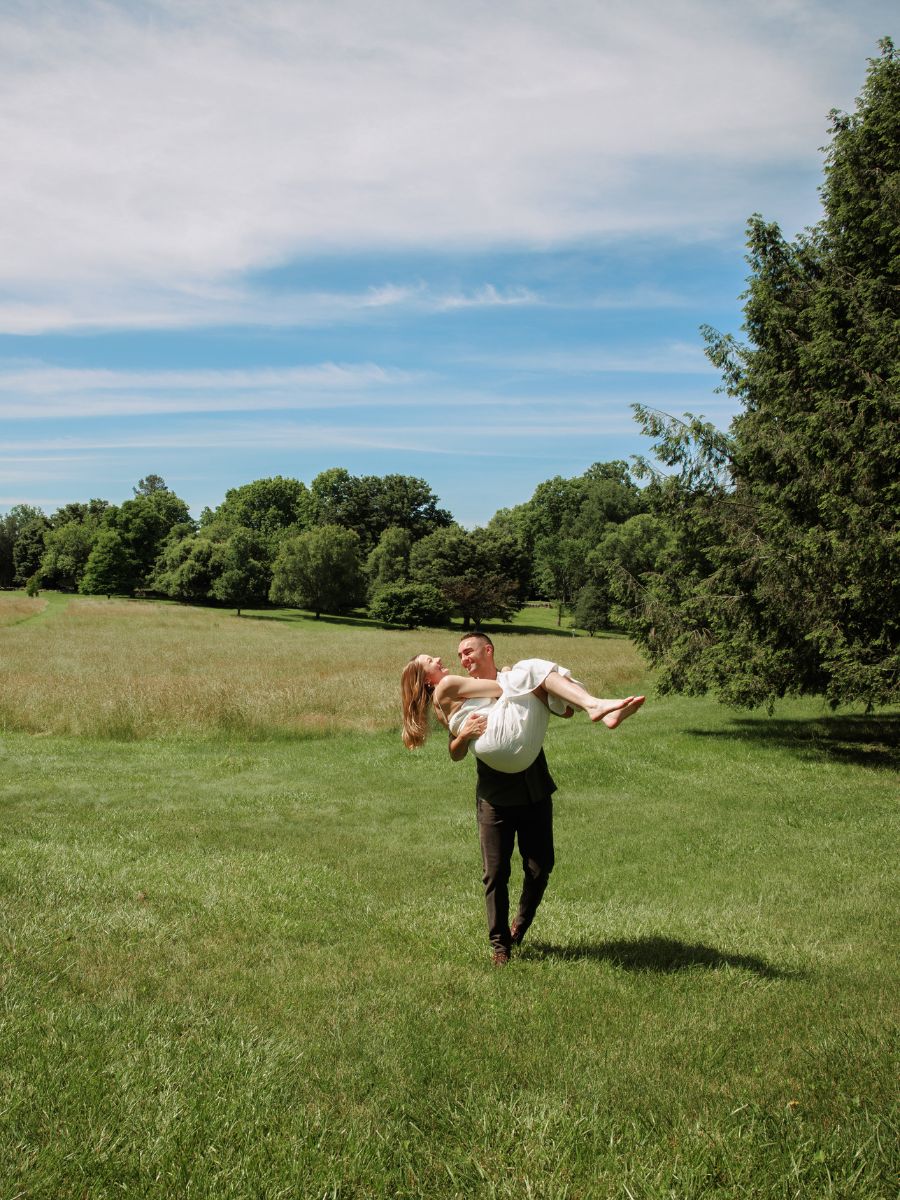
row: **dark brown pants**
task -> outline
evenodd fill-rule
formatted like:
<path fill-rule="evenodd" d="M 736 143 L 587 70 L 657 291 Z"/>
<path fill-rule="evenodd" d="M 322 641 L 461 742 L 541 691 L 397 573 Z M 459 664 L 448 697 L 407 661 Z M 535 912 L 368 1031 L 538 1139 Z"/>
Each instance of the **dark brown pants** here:
<path fill-rule="evenodd" d="M 516 839 L 523 864 L 524 878 L 516 916 L 523 932 L 530 926 L 547 885 L 554 862 L 552 819 L 552 801 L 549 797 L 537 803 L 509 806 L 494 805 L 479 799 L 476 803 L 483 867 L 483 876 L 489 936 L 492 948 L 510 948 L 509 908 L 508 884 L 514 847 Z"/>

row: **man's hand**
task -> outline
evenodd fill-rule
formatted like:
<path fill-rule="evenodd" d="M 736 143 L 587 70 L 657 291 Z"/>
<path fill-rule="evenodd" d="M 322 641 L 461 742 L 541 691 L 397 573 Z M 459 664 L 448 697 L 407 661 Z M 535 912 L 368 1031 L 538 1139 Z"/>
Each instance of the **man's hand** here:
<path fill-rule="evenodd" d="M 484 732 L 487 726 L 487 716 L 479 713 L 471 713 L 466 719 L 458 734 L 449 740 L 449 750 L 450 756 L 453 761 L 461 761 L 467 754 L 470 741 L 475 740 Z"/>
<path fill-rule="evenodd" d="M 466 739 L 468 741 L 477 739 L 481 734 L 485 732 L 487 725 L 487 716 L 484 714 L 473 712 L 467 718 L 460 730 L 459 736 Z"/>

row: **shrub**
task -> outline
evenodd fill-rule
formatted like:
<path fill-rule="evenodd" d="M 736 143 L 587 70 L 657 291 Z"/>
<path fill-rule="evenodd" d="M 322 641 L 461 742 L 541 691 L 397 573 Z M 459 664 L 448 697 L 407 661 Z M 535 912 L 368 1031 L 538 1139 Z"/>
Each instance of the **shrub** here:
<path fill-rule="evenodd" d="M 369 617 L 385 624 L 401 625 L 409 629 L 419 626 L 432 626 L 445 624 L 449 617 L 449 606 L 441 593 L 433 585 L 425 583 L 397 583 L 383 586 L 374 593 L 369 608 Z"/>

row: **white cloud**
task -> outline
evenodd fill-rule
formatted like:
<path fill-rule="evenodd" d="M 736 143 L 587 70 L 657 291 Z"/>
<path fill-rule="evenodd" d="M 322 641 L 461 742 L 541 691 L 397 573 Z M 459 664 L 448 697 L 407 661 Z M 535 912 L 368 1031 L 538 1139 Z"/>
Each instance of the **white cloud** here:
<path fill-rule="evenodd" d="M 470 293 L 455 293 L 436 298 L 432 306 L 439 311 L 450 311 L 455 309 L 535 306 L 541 302 L 539 298 L 532 290 L 522 287 L 501 291 L 490 283 Z"/>
<path fill-rule="evenodd" d="M 281 410 L 324 411 L 355 407 L 387 411 L 415 407 L 419 413 L 455 411 L 463 407 L 504 409 L 515 408 L 518 415 L 531 408 L 559 409 L 556 396 L 495 394 L 489 386 L 471 390 L 433 372 L 401 369 L 370 362 L 345 364 L 328 362 L 311 365 L 273 368 L 265 366 L 239 369 L 137 370 L 59 367 L 29 360 L 0 368 L 0 420 L 12 421 L 105 418 L 244 412 L 260 414 Z M 714 369 L 696 345 L 668 341 L 632 348 L 628 352 L 570 350 L 498 355 L 456 355 L 458 361 L 536 378 L 542 375 L 578 377 L 641 374 L 670 376 L 715 374 Z M 584 415 L 589 419 L 598 402 L 596 394 L 586 398 Z M 566 407 L 578 407 L 580 397 L 571 394 Z"/>
<path fill-rule="evenodd" d="M 468 355 L 465 361 L 492 367 L 535 374 L 590 375 L 621 374 L 704 375 L 717 373 L 700 346 L 681 342 L 668 342 L 631 347 L 626 350 L 614 351 L 600 349 L 587 351 L 575 348 L 508 355 Z"/>
<path fill-rule="evenodd" d="M 59 368 L 37 363 L 16 366 L 0 371 L 0 419 L 21 420 L 82 419 L 92 417 L 132 417 L 140 415 L 246 411 L 257 412 L 281 409 L 322 409 L 384 402 L 388 387 L 392 402 L 397 403 L 395 392 L 423 382 L 424 374 L 382 367 L 376 364 L 325 364 L 278 369 L 265 367 L 239 370 L 141 371 Z"/>
<path fill-rule="evenodd" d="M 526 418 L 518 412 L 514 426 L 502 412 L 489 412 L 482 398 L 479 431 L 484 437 L 474 446 L 463 430 L 440 426 L 440 441 L 435 440 L 436 423 L 421 423 L 416 429 L 387 427 L 384 422 L 339 424 L 317 421 L 260 424 L 216 422 L 185 428 L 89 435 L 72 435 L 38 440 L 28 439 L 7 443 L 10 462 L 69 460 L 70 456 L 84 459 L 86 454 L 119 454 L 130 451 L 192 451 L 241 450 L 250 452 L 271 448 L 284 452 L 330 449 L 400 450 L 424 454 L 493 458 L 506 456 L 502 444 L 523 441 L 540 445 L 556 438 L 565 439 L 575 432 L 584 436 L 633 432 L 634 422 L 622 412 L 562 415 L 543 409 Z M 491 439 L 499 439 L 498 444 L 488 444 Z"/>
<path fill-rule="evenodd" d="M 812 216 L 772 179 L 772 169 L 804 164 L 814 172 L 829 107 L 850 104 L 891 9 L 877 0 L 850 7 L 819 3 L 642 0 L 624 8 L 589 0 L 489 6 L 470 0 L 254 0 L 145 0 L 140 5 L 36 0 L 0 14 L 0 285 L 24 298 L 6 309 L 6 329 L 58 328 L 47 305 L 63 296 L 55 321 L 111 322 L 65 301 L 72 287 L 126 289 L 121 324 L 165 325 L 175 310 L 184 324 L 217 307 L 204 288 L 305 253 L 370 247 L 540 244 L 635 232 L 701 232 L 744 219 L 752 206 L 780 196 L 792 216 Z M 389 290 L 368 297 L 369 306 L 399 301 Z M 156 288 L 162 311 L 141 304 Z M 235 298 L 238 312 L 258 295 Z"/>
<path fill-rule="evenodd" d="M 132 329 L 155 330 L 224 327 L 312 328 L 352 322 L 373 322 L 393 312 L 441 313 L 457 309 L 535 306 L 546 302 L 527 288 L 501 289 L 490 283 L 469 291 L 442 292 L 419 282 L 411 284 L 389 283 L 357 292 L 268 292 L 260 288 L 229 286 L 198 286 L 167 291 L 163 288 L 125 287 L 65 288 L 66 298 L 61 302 L 59 287 L 53 301 L 0 300 L 0 333 L 29 336 L 57 332 L 118 332 Z"/>

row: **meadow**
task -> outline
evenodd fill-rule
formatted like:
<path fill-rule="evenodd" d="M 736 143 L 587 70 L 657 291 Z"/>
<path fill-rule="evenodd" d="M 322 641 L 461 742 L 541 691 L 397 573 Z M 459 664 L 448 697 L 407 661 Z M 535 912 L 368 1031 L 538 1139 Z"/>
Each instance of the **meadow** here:
<path fill-rule="evenodd" d="M 613 735 L 577 719 L 551 727 L 547 754 L 556 779 L 557 866 L 537 921 L 508 969 L 491 968 L 484 927 L 471 763 L 451 764 L 440 735 L 414 756 L 399 745 L 395 678 L 409 654 L 424 648 L 453 660 L 454 631 L 397 632 L 285 611 L 250 613 L 48 595 L 36 601 L 0 594 L 0 1200 L 129 1197 L 301 1198 L 459 1197 L 558 1200 L 838 1197 L 885 1200 L 897 1194 L 896 712 L 832 714 L 813 699 L 784 703 L 774 716 L 734 713 L 709 700 L 657 697 Z M 609 694 L 653 686 L 632 646 L 620 636 L 576 637 L 554 628 L 547 610 L 528 610 L 496 636 L 501 657 L 555 657 Z"/>

